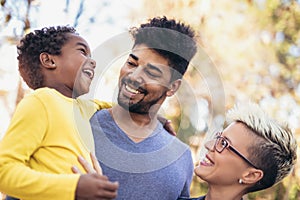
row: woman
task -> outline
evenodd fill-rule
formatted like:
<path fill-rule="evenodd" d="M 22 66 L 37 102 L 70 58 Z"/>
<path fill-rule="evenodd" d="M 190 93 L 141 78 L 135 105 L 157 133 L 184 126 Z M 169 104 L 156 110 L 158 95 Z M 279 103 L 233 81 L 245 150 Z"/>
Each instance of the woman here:
<path fill-rule="evenodd" d="M 208 150 L 205 156 L 194 170 L 196 175 L 208 183 L 208 191 L 206 195 L 198 198 L 190 198 L 190 200 L 241 200 L 244 194 L 265 189 L 270 187 L 279 182 L 290 173 L 296 161 L 296 153 L 297 145 L 294 137 L 290 130 L 271 119 L 255 104 L 250 104 L 246 107 L 237 106 L 228 112 L 227 117 L 229 121 L 229 126 L 221 132 L 216 133 L 213 139 L 205 143 L 205 148 Z M 189 199 L 187 198 L 179 198 L 182 199 Z"/>

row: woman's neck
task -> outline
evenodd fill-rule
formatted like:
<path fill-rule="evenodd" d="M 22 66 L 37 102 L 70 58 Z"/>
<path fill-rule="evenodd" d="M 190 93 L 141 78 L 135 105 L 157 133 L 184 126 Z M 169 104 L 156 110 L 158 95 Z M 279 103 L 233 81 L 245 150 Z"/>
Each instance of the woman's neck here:
<path fill-rule="evenodd" d="M 225 186 L 227 187 L 217 186 L 210 186 L 206 195 L 205 200 L 241 200 L 244 194 L 244 192 L 235 187 Z"/>

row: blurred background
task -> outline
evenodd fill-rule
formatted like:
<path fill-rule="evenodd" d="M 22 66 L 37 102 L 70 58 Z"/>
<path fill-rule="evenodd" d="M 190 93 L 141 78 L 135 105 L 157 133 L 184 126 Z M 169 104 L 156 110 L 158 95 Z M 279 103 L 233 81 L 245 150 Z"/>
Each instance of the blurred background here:
<path fill-rule="evenodd" d="M 16 55 L 16 45 L 21 37 L 33 30 L 47 26 L 64 25 L 68 24 L 75 27 L 80 35 L 88 41 L 92 50 L 96 50 L 99 45 L 154 16 L 165 16 L 178 19 L 191 25 L 196 31 L 203 61 L 201 70 L 193 65 L 185 76 L 185 85 L 174 98 L 167 101 L 163 108 L 163 113 L 167 118 L 171 119 L 180 139 L 191 146 L 193 153 L 195 164 L 199 158 L 202 144 L 207 133 L 214 129 L 222 128 L 224 121 L 224 112 L 236 103 L 250 100 L 258 103 L 275 119 L 286 122 L 294 132 L 300 145 L 300 11 L 300 1 L 284 0 L 166 0 L 129 0 L 125 1 L 113 0 L 0 0 L 0 133 L 0 140 L 4 135 L 15 107 L 25 94 L 31 91 L 19 76 Z M 300 163 L 299 160 L 291 175 L 282 182 L 267 190 L 250 194 L 244 199 L 267 200 L 300 200 Z M 111 101 L 116 85 L 118 71 L 121 66 L 120 62 L 114 61 L 105 72 L 101 81 L 100 93 L 93 95 L 102 100 Z M 191 195 L 195 197 L 206 193 L 207 188 L 205 183 L 195 177 L 191 189 Z M 110 52 L 118 52 L 117 46 L 109 46 Z"/>

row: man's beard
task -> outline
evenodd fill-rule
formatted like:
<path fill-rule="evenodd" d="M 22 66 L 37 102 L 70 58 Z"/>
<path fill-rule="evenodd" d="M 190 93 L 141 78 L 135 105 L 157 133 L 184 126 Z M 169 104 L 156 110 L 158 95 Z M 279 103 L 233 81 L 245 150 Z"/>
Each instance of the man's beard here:
<path fill-rule="evenodd" d="M 131 104 L 130 99 L 126 100 L 122 100 L 122 99 L 120 96 L 120 88 L 118 95 L 118 104 L 123 108 L 126 110 L 127 110 L 132 113 L 143 114 L 148 114 L 149 112 L 149 111 L 153 105 L 157 104 L 161 99 L 165 98 L 165 93 L 167 92 L 162 93 L 159 97 L 148 102 L 145 102 L 144 100 L 145 96 L 139 101 L 136 103 L 132 103 Z"/>

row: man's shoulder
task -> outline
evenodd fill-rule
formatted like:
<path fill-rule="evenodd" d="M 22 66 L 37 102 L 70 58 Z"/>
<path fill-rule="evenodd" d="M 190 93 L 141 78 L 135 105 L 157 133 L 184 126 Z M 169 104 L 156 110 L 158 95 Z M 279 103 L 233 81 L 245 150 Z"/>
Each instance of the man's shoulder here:
<path fill-rule="evenodd" d="M 185 148 L 189 149 L 189 146 L 184 142 L 175 136 L 170 134 L 169 132 L 162 127 L 162 131 L 161 136 L 163 138 L 167 141 L 174 143 L 176 143 L 176 144 Z"/>
<path fill-rule="evenodd" d="M 109 112 L 108 109 L 100 109 L 102 110 L 97 110 L 91 118 L 90 121 L 92 127 L 94 127 L 101 126 L 102 128 L 109 127 L 113 125 L 114 125 L 114 121 Z"/>
<path fill-rule="evenodd" d="M 110 119 L 110 115 L 108 109 L 100 109 L 102 110 L 97 110 L 93 116 L 92 118 L 97 119 L 105 120 L 109 120 Z"/>
<path fill-rule="evenodd" d="M 163 147 L 160 148 L 164 149 L 164 152 L 168 152 L 168 155 L 171 151 L 171 154 L 178 157 L 178 158 L 180 157 L 183 159 L 191 160 L 191 150 L 188 144 L 187 144 L 175 136 L 172 135 L 165 130 L 163 130 L 161 134 L 161 139 L 165 141 Z"/>

